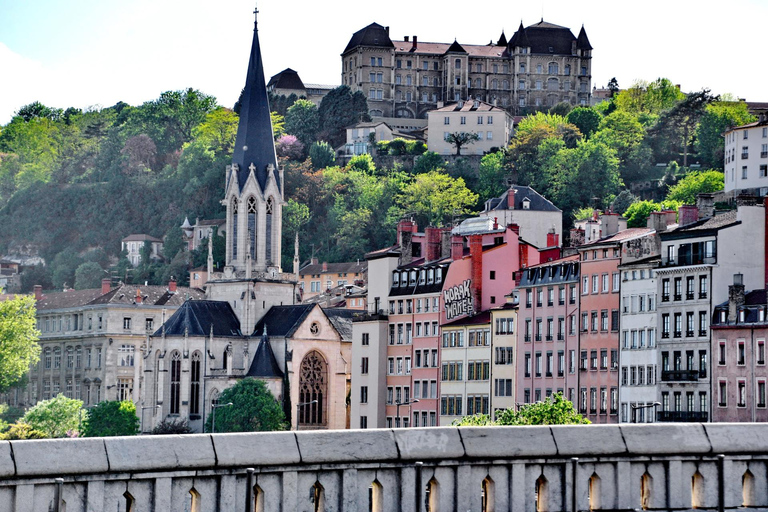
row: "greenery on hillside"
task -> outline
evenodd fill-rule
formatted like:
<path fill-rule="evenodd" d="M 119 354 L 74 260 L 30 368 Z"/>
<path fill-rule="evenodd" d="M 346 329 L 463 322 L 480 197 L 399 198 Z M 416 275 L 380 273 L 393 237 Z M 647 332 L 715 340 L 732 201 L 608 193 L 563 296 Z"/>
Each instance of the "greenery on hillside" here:
<path fill-rule="evenodd" d="M 354 158 L 345 166 L 337 165 L 333 149 L 344 143 L 346 126 L 368 118 L 365 98 L 344 85 L 331 92 L 318 107 L 300 97 L 271 97 L 277 151 L 285 171 L 284 268 L 291 268 L 294 234 L 300 235 L 302 262 L 313 256 L 329 261 L 358 260 L 365 252 L 392 244 L 395 223 L 403 216 L 413 216 L 420 226 L 446 223 L 477 210 L 486 200 L 503 192 L 507 180 L 534 187 L 563 210 L 566 224 L 581 208 L 614 208 L 621 214 L 639 199 L 625 191 L 632 182 L 653 182 L 655 209 L 671 187 L 669 199 L 690 203 L 696 191 L 710 191 L 722 186 L 723 130 L 752 121 L 744 103 L 711 96 L 707 90 L 684 94 L 667 78 L 650 82 L 638 82 L 618 93 L 611 99 L 594 107 L 572 108 L 564 103 L 522 119 L 510 144 L 484 157 L 476 169 L 463 157 L 446 158 L 427 151 L 423 144 L 399 139 L 376 147 L 376 154 L 415 155 L 413 170 L 377 167 L 369 155 Z M 21 107 L 11 122 L 0 128 L 0 254 L 40 255 L 48 265 L 26 270 L 22 280 L 26 292 L 36 283 L 48 288 L 92 287 L 105 275 L 134 282 L 164 283 L 172 276 L 185 285 L 188 267 L 204 264 L 208 252 L 184 253 L 179 227 L 184 220 L 222 218 L 225 212 L 221 204 L 225 167 L 230 161 L 238 121 L 237 104 L 232 110 L 218 105 L 214 98 L 194 89 L 163 92 L 158 98 L 135 107 L 124 103 L 83 111 L 74 108 L 60 109 L 35 103 Z M 163 262 L 132 269 L 120 252 L 120 240 L 131 233 L 144 233 L 167 240 Z M 690 174 L 693 163 L 699 173 L 683 188 L 676 183 Z M 215 264 L 223 264 L 223 250 L 215 250 Z M 643 215 L 633 218 L 635 225 L 643 222 Z M 647 204 L 634 210 L 649 211 Z"/>

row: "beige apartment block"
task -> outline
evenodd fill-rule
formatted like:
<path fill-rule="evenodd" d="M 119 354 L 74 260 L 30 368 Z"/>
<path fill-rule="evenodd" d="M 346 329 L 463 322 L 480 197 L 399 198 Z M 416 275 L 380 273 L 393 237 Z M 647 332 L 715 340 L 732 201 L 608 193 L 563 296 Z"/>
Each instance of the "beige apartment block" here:
<path fill-rule="evenodd" d="M 446 140 L 450 134 L 468 133 L 477 135 L 477 140 L 461 147 L 461 155 L 482 155 L 489 152 L 492 148 L 507 147 L 513 132 L 513 117 L 504 109 L 479 100 L 468 100 L 450 104 L 428 112 L 428 135 L 427 142 L 428 150 L 443 155 L 455 155 L 457 151 L 455 146 Z"/>

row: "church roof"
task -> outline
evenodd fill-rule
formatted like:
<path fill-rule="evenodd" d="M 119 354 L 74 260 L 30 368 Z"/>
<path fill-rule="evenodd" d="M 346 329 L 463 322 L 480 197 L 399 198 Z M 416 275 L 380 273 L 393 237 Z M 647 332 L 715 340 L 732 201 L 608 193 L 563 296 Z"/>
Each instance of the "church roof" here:
<path fill-rule="evenodd" d="M 259 320 L 254 329 L 252 336 L 260 336 L 264 334 L 265 326 L 269 336 L 286 337 L 292 336 L 295 331 L 316 305 L 314 304 L 300 304 L 302 305 L 280 306 L 272 306 L 266 314 Z"/>
<path fill-rule="evenodd" d="M 343 53 L 343 54 L 358 46 L 369 46 L 389 48 L 395 47 L 389 37 L 388 29 L 376 23 L 372 23 L 366 27 L 354 33 Z"/>
<path fill-rule="evenodd" d="M 267 336 L 262 336 L 251 364 L 246 376 L 251 377 L 259 377 L 263 378 L 276 377 L 281 377 L 284 375 L 276 360 Z"/>
<path fill-rule="evenodd" d="M 352 320 L 355 315 L 359 315 L 360 311 L 342 308 L 327 308 L 322 310 L 340 335 L 343 341 L 352 342 Z"/>
<path fill-rule="evenodd" d="M 185 335 L 199 337 L 209 336 L 213 326 L 213 337 L 241 337 L 240 323 L 229 303 L 225 301 L 199 300 L 188 300 L 170 317 L 162 327 L 155 332 L 153 336 L 162 336 L 164 330 L 166 336 L 181 336 Z"/>
<path fill-rule="evenodd" d="M 250 172 L 249 167 L 253 164 L 256 179 L 263 191 L 268 177 L 267 166 L 271 164 L 277 172 L 277 159 L 275 151 L 269 106 L 257 28 L 255 23 L 252 46 L 245 85 L 241 103 L 239 124 L 232 158 L 232 162 L 239 166 L 238 177 L 239 188 L 242 189 Z"/>

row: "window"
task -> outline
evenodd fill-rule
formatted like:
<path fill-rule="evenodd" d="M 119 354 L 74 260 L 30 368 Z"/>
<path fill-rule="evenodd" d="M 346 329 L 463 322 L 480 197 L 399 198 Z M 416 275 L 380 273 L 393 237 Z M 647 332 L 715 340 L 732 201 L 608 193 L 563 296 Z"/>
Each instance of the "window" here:
<path fill-rule="evenodd" d="M 726 363 L 726 343 L 724 340 L 720 340 L 718 346 L 718 364 L 721 365 L 725 365 Z"/>
<path fill-rule="evenodd" d="M 766 408 L 766 380 L 758 380 L 757 383 L 756 397 L 757 407 Z"/>
<path fill-rule="evenodd" d="M 727 381 L 721 379 L 718 383 L 718 407 L 727 407 Z"/>
<path fill-rule="evenodd" d="M 758 339 L 757 341 L 756 360 L 757 365 L 765 365 L 765 340 L 761 339 Z"/>
<path fill-rule="evenodd" d="M 125 317 L 123 320 L 123 329 L 126 330 L 130 330 L 131 328 L 131 318 L 129 317 Z"/>
<path fill-rule="evenodd" d="M 119 366 L 125 367 L 128 366 L 134 366 L 134 359 L 135 345 L 128 345 L 122 344 L 118 349 L 118 354 Z"/>

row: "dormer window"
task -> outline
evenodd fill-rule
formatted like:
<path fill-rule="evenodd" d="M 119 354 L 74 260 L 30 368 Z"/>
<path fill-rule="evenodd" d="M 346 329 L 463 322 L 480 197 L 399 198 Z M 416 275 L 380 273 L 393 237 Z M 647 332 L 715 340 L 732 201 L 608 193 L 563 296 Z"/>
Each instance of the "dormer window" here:
<path fill-rule="evenodd" d="M 399 273 L 395 272 L 393 274 L 393 278 L 392 287 L 399 287 Z"/>
<path fill-rule="evenodd" d="M 760 308 L 758 311 L 758 321 L 760 322 L 764 322 L 765 320 L 765 310 L 764 308 Z"/>
<path fill-rule="evenodd" d="M 721 312 L 720 310 L 720 322 L 721 324 L 725 324 L 726 322 L 727 315 L 726 311 L 722 310 Z"/>
<path fill-rule="evenodd" d="M 408 275 L 407 271 L 403 272 L 402 271 L 400 282 L 401 280 L 402 286 L 406 286 L 408 281 Z"/>
<path fill-rule="evenodd" d="M 410 278 L 409 285 L 411 286 L 415 286 L 416 284 L 417 273 L 416 270 L 412 270 L 410 273 Z"/>
<path fill-rule="evenodd" d="M 744 322 L 746 317 L 746 311 L 742 309 L 742 310 L 739 311 L 739 322 Z"/>
<path fill-rule="evenodd" d="M 529 210 L 530 208 L 530 200 L 527 198 L 525 198 L 522 202 L 522 206 L 524 210 Z"/>
<path fill-rule="evenodd" d="M 428 275 L 427 280 L 428 284 L 433 284 L 434 282 L 434 275 L 435 273 L 434 269 L 429 269 L 428 271 Z"/>
<path fill-rule="evenodd" d="M 426 271 L 422 269 L 422 270 L 419 271 L 419 285 L 424 285 L 426 281 Z"/>
<path fill-rule="evenodd" d="M 442 282 L 442 268 L 439 268 L 435 270 L 435 282 L 439 284 L 440 283 Z"/>

